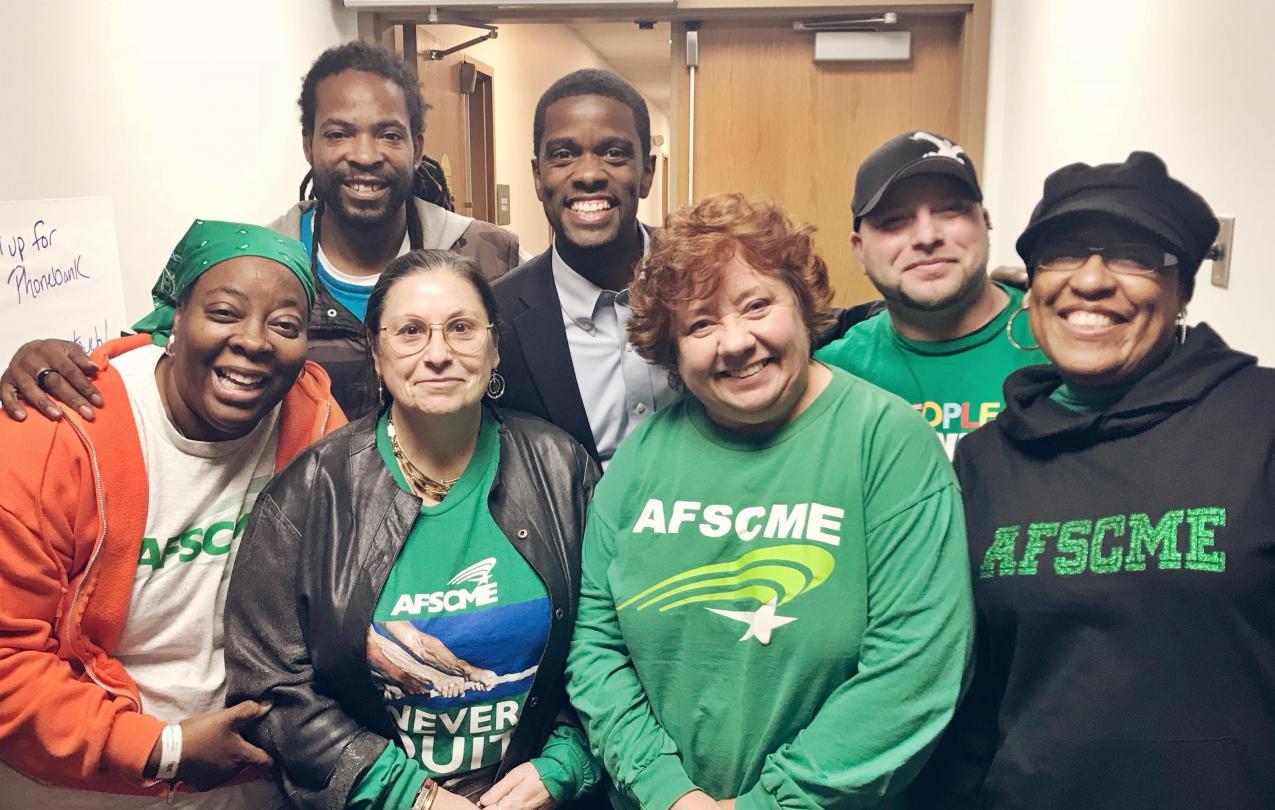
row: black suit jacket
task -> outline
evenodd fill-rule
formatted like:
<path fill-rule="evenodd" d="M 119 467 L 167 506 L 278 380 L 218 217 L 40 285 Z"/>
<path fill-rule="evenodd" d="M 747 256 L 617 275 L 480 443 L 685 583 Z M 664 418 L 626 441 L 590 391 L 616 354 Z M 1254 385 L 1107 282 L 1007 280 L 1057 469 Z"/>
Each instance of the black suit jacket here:
<path fill-rule="evenodd" d="M 500 358 L 499 372 L 505 379 L 507 389 L 499 405 L 539 416 L 569 433 L 598 461 L 598 455 L 591 428 L 579 390 L 563 324 L 563 311 L 552 275 L 552 252 L 551 248 L 496 280 L 493 285 L 503 323 L 499 342 Z M 846 309 L 834 309 L 834 327 L 811 347 L 815 349 L 843 335 L 848 328 L 882 310 L 881 302 L 877 301 Z"/>
<path fill-rule="evenodd" d="M 506 391 L 500 401 L 500 406 L 527 412 L 545 419 L 569 433 L 597 460 L 597 451 L 588 417 L 579 390 L 563 324 L 563 311 L 553 278 L 550 249 L 501 277 L 493 285 L 502 320 L 499 345 L 500 357 L 499 372 L 506 382 Z"/>

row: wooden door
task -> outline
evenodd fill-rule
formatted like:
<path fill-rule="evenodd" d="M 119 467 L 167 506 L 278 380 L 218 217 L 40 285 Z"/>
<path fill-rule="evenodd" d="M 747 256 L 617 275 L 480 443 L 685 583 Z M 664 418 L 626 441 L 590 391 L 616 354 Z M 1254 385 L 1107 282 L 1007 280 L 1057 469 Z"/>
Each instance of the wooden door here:
<path fill-rule="evenodd" d="M 699 64 L 696 87 L 694 200 L 722 190 L 773 196 L 794 218 L 816 225 L 818 249 L 829 266 L 838 305 L 848 305 L 880 297 L 854 259 L 849 243 L 852 226 L 850 207 L 856 169 L 867 153 L 891 137 L 909 129 L 928 129 L 960 140 L 963 64 L 961 15 L 904 18 L 900 27 L 912 31 L 912 57 L 908 62 L 814 64 L 812 34 L 793 31 L 791 20 L 748 22 L 704 21 L 699 30 Z M 683 66 L 677 96 L 679 147 L 687 144 L 688 76 Z M 680 160 L 675 205 L 687 201 L 685 163 Z"/>
<path fill-rule="evenodd" d="M 495 222 L 492 99 L 493 71 L 490 67 L 458 53 L 434 61 L 427 53 L 432 49 L 444 49 L 450 44 L 435 37 L 428 26 L 394 26 L 383 34 L 383 43 L 401 52 L 416 50 L 416 68 L 422 95 L 428 106 L 425 116 L 425 153 L 441 164 L 458 213 Z M 474 66 L 477 80 L 471 93 L 462 90 L 461 65 L 467 62 Z"/>
<path fill-rule="evenodd" d="M 464 213 L 494 224 L 496 220 L 495 177 L 494 169 L 493 80 L 489 68 L 474 63 L 475 79 L 473 90 L 467 96 L 469 193 L 473 209 Z"/>
<path fill-rule="evenodd" d="M 468 179 L 467 99 L 460 91 L 460 64 L 463 60 L 462 54 L 453 54 L 441 60 L 431 60 L 427 54 L 429 49 L 441 49 L 447 46 L 432 36 L 427 27 L 416 27 L 417 55 L 416 66 L 423 97 L 429 106 L 425 118 L 425 153 L 441 164 L 458 213 L 469 215 L 472 202 L 467 193 Z"/>

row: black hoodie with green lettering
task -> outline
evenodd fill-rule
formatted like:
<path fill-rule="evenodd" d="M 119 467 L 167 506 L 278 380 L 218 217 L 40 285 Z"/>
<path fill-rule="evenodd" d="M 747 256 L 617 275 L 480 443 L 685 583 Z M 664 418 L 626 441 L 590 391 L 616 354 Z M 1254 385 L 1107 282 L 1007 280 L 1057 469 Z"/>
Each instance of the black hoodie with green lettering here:
<path fill-rule="evenodd" d="M 1006 408 L 995 421 L 959 444 L 955 462 L 963 490 L 978 618 L 977 663 L 971 690 L 912 795 L 916 807 L 1054 810 L 1275 808 L 1275 371 L 1228 347 L 1209 327 L 1201 325 L 1163 362 L 1103 413 L 1075 413 L 1049 397 L 1062 382 L 1054 366 L 1032 366 L 1014 373 L 1005 382 Z"/>

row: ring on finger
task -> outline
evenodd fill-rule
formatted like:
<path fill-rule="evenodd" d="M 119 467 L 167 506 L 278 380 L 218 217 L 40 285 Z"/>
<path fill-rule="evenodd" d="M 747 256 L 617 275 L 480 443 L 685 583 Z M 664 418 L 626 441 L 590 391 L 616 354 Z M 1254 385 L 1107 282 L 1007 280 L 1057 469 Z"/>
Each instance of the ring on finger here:
<path fill-rule="evenodd" d="M 34 376 L 35 382 L 38 387 L 43 390 L 46 390 L 46 379 L 51 374 L 58 373 L 57 370 L 51 367 L 45 366 L 38 371 Z"/>

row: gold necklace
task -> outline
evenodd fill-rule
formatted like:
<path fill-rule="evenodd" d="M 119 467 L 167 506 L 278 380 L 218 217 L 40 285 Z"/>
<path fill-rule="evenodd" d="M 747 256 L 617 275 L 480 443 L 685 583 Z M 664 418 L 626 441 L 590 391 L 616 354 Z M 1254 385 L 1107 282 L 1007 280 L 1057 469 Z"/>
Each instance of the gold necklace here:
<path fill-rule="evenodd" d="M 402 471 L 417 492 L 422 495 L 441 502 L 459 480 L 459 476 L 453 479 L 440 481 L 435 480 L 416 467 L 406 455 L 398 441 L 397 432 L 390 415 L 387 419 L 387 430 L 393 454 L 399 464 Z"/>

